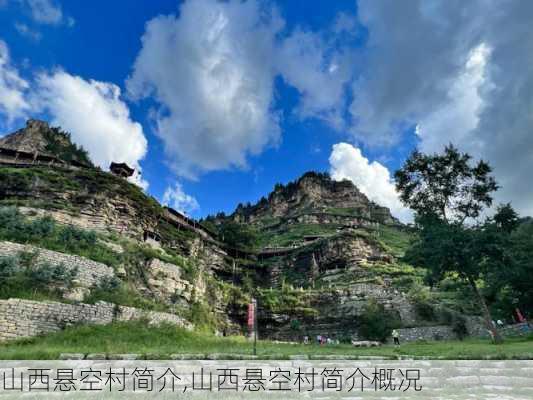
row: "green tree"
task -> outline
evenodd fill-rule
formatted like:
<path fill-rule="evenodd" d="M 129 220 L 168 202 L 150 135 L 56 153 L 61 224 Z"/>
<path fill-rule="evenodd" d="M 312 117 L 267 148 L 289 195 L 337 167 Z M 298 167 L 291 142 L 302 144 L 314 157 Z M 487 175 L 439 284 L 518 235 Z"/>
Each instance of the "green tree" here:
<path fill-rule="evenodd" d="M 390 335 L 393 329 L 398 328 L 401 324 L 397 315 L 392 312 L 385 310 L 383 304 L 379 303 L 374 299 L 371 299 L 365 306 L 362 313 L 359 317 L 358 324 L 358 331 L 359 335 L 366 339 L 371 340 L 385 341 Z"/>
<path fill-rule="evenodd" d="M 499 206 L 496 213 L 492 219 L 499 229 L 500 229 L 507 233 L 511 233 L 513 231 L 518 227 L 520 223 L 519 216 L 513 208 L 510 203 Z"/>
<path fill-rule="evenodd" d="M 226 243 L 233 247 L 243 249 L 252 249 L 256 247 L 258 242 L 258 238 L 257 233 L 254 228 L 248 225 L 242 224 L 232 221 L 223 222 L 219 227 L 219 237 Z"/>
<path fill-rule="evenodd" d="M 401 169 L 395 172 L 396 187 L 400 194 L 400 198 L 405 205 L 414 210 L 420 215 L 434 215 L 443 221 L 463 224 L 467 218 L 477 218 L 483 209 L 492 204 L 492 193 L 499 188 L 491 174 L 492 169 L 485 161 L 480 161 L 475 165 L 471 166 L 471 156 L 465 153 L 461 153 L 451 144 L 445 148 L 443 154 L 426 155 L 417 151 L 413 152 Z"/>
<path fill-rule="evenodd" d="M 423 266 L 429 269 L 432 277 L 442 278 L 445 274 L 455 273 L 469 284 L 477 298 L 488 329 L 492 332 L 495 342 L 500 344 L 503 340 L 497 329 L 493 326 L 491 313 L 477 283 L 482 276 L 487 273 L 494 264 L 502 259 L 500 241 L 496 231 L 486 224 L 480 225 L 466 224 L 477 218 L 485 208 L 492 205 L 492 193 L 499 188 L 491 174 L 491 167 L 483 160 L 472 166 L 472 157 L 465 153 L 461 153 L 452 145 L 448 145 L 442 154 L 427 155 L 417 151 L 413 152 L 402 168 L 395 173 L 396 187 L 404 204 L 416 212 L 415 221 L 420 230 L 418 239 L 406 255 L 407 259 L 417 265 Z"/>
<path fill-rule="evenodd" d="M 510 232 L 506 232 L 504 247 L 505 255 L 505 259 L 503 265 L 499 268 L 494 268 L 491 273 L 487 278 L 489 293 L 493 298 L 498 311 L 504 315 L 509 315 L 517 307 L 523 310 L 531 310 L 533 307 L 533 281 L 531 277 L 533 273 L 533 223 L 529 222 L 523 222 Z"/>

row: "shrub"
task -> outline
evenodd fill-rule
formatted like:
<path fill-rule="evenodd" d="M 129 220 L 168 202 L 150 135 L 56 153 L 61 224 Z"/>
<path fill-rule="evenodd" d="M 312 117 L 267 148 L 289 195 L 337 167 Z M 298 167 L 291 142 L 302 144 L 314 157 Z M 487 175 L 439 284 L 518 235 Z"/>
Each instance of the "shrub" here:
<path fill-rule="evenodd" d="M 374 298 L 368 302 L 359 318 L 359 323 L 358 332 L 363 338 L 371 340 L 385 341 L 390 335 L 393 329 L 400 326 L 400 321 L 396 314 L 385 310 L 384 306 L 376 301 Z"/>
<path fill-rule="evenodd" d="M 291 330 L 298 331 L 300 331 L 302 329 L 301 322 L 297 319 L 292 319 L 290 323 L 290 326 Z"/>
<path fill-rule="evenodd" d="M 209 305 L 203 302 L 195 302 L 190 306 L 189 314 L 187 319 L 193 323 L 198 330 L 208 332 L 213 332 L 216 328 L 218 324 L 216 317 Z"/>
<path fill-rule="evenodd" d="M 7 279 L 15 274 L 18 268 L 18 259 L 15 257 L 0 257 L 0 279 L 4 280 Z"/>
<path fill-rule="evenodd" d="M 435 313 L 434 305 L 427 301 L 422 300 L 420 301 L 416 301 L 414 304 L 415 311 L 418 316 L 423 320 L 428 321 L 435 321 L 436 318 Z"/>
<path fill-rule="evenodd" d="M 21 253 L 16 257 L 0 257 L 0 278 L 2 283 L 0 286 L 0 298 L 8 298 L 12 297 L 27 298 L 33 299 L 34 298 L 57 299 L 61 297 L 59 287 L 70 288 L 74 278 L 77 274 L 77 270 L 65 268 L 63 264 L 57 265 L 46 264 L 34 265 L 35 253 Z"/>
<path fill-rule="evenodd" d="M 85 164 L 89 166 L 95 166 L 90 159 L 87 151 L 81 146 L 79 146 L 72 142 L 70 133 L 63 131 L 58 127 L 53 127 L 49 130 L 44 130 L 43 133 L 46 139 L 46 151 L 57 156 L 59 158 L 69 162 L 72 161 L 77 161 Z"/>
<path fill-rule="evenodd" d="M 256 230 L 249 225 L 242 224 L 232 221 L 228 221 L 221 224 L 218 231 L 219 235 L 224 242 L 233 247 L 243 249 L 254 249 L 258 244 L 258 234 Z"/>
<path fill-rule="evenodd" d="M 101 279 L 98 285 L 98 289 L 104 291 L 112 291 L 118 289 L 122 283 L 120 279 L 114 276 L 110 277 L 105 277 Z"/>
<path fill-rule="evenodd" d="M 28 278 L 31 287 L 45 290 L 51 286 L 59 284 L 65 287 L 71 287 L 73 279 L 77 275 L 77 271 L 66 269 L 63 264 L 57 265 L 43 264 L 35 267 L 28 267 L 24 269 L 25 273 Z"/>
<path fill-rule="evenodd" d="M 97 241 L 97 237 L 95 232 L 91 231 L 86 231 L 76 228 L 72 226 L 67 226 L 60 230 L 58 237 L 60 243 L 61 243 L 67 247 L 73 248 L 71 247 L 87 248 L 95 245 Z"/>
<path fill-rule="evenodd" d="M 161 311 L 169 311 L 169 307 L 167 305 L 155 302 L 152 298 L 147 298 L 138 291 L 133 284 L 124 282 L 117 278 L 104 278 L 96 286 L 92 288 L 89 297 L 84 300 L 86 303 L 93 304 L 99 301 L 103 301 L 120 305 L 134 307 L 148 310 Z"/>
<path fill-rule="evenodd" d="M 465 317 L 459 314 L 455 313 L 454 316 L 452 323 L 452 328 L 453 332 L 457 335 L 460 340 L 462 340 L 468 335 L 467 322 Z"/>
<path fill-rule="evenodd" d="M 431 294 L 426 287 L 417 284 L 413 286 L 409 293 L 409 300 L 413 303 L 415 311 L 419 318 L 423 320 L 432 322 L 437 320 L 437 314 L 433 303 L 432 302 Z"/>
<path fill-rule="evenodd" d="M 117 265 L 117 254 L 105 246 L 98 243 L 97 234 L 93 231 L 88 231 L 71 226 L 66 226 L 58 225 L 51 217 L 43 217 L 32 220 L 29 220 L 14 207 L 0 207 L 0 240 L 7 240 L 20 243 L 30 243 L 34 245 L 56 251 L 79 255 L 100 262 L 110 265 Z"/>

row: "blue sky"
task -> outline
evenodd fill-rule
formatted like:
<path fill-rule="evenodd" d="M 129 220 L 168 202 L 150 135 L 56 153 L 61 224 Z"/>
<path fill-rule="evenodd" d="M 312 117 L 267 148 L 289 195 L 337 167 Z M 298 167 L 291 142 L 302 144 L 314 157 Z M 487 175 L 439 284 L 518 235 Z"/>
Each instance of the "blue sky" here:
<path fill-rule="evenodd" d="M 425 151 L 438 151 L 449 142 L 490 161 L 503 188 L 497 201 L 511 201 L 522 213 L 532 213 L 532 190 L 521 185 L 533 163 L 529 150 L 533 110 L 531 52 L 525 51 L 533 42 L 527 22 L 533 13 L 528 3 L 510 1 L 500 11 L 495 3 L 478 1 L 449 3 L 439 1 L 381 2 L 347 0 L 331 1 L 219 1 L 215 0 L 78 2 L 54 0 L 0 0 L 0 136 L 22 126 L 26 117 L 42 117 L 71 131 L 74 139 L 85 146 L 96 163 L 105 167 L 110 160 L 126 161 L 143 172 L 136 180 L 152 195 L 198 218 L 219 211 L 231 212 L 239 202 L 253 202 L 269 192 L 276 182 L 289 182 L 309 170 L 330 171 L 335 179 L 351 179 L 365 194 L 406 220 L 410 213 L 400 205 L 391 176 L 416 145 Z M 503 101 L 521 106 L 502 106 Z"/>

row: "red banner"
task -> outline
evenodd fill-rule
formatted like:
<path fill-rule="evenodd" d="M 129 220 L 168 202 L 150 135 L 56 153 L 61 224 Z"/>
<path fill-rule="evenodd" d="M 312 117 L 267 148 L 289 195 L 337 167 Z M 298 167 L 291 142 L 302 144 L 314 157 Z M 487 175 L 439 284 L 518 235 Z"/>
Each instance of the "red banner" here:
<path fill-rule="evenodd" d="M 248 327 L 250 331 L 252 331 L 254 327 L 255 317 L 255 305 L 254 303 L 250 303 L 248 306 Z"/>
<path fill-rule="evenodd" d="M 525 322 L 525 319 L 522 314 L 519 308 L 516 308 L 516 314 L 518 318 L 518 322 L 520 323 Z"/>

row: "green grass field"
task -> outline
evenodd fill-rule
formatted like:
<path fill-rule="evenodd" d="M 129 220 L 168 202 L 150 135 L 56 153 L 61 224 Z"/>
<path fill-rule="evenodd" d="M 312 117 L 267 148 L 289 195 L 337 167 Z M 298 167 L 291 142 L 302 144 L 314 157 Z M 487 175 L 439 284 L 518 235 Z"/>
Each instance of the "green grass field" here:
<path fill-rule="evenodd" d="M 235 337 L 223 338 L 204 333 L 190 332 L 170 326 L 149 327 L 146 323 L 117 323 L 106 326 L 84 326 L 72 327 L 60 332 L 43 337 L 28 339 L 0 345 L 0 359 L 57 359 L 61 353 L 96 353 L 119 354 L 132 353 L 145 355 L 147 358 L 166 359 L 172 354 L 195 354 L 206 355 L 215 353 L 232 354 L 252 354 L 252 344 L 244 337 Z M 379 356 L 390 357 L 407 356 L 451 359 L 481 359 L 485 358 L 498 359 L 533 359 L 533 336 L 525 338 L 510 338 L 502 345 L 493 345 L 488 340 L 472 339 L 463 341 L 429 342 L 404 344 L 398 348 L 388 345 L 377 348 L 355 348 L 349 345 L 331 345 L 325 346 L 285 344 L 263 341 L 258 342 L 257 353 L 260 358 L 285 359 L 292 355 L 309 355 L 316 359 L 327 355 L 354 356 Z"/>

